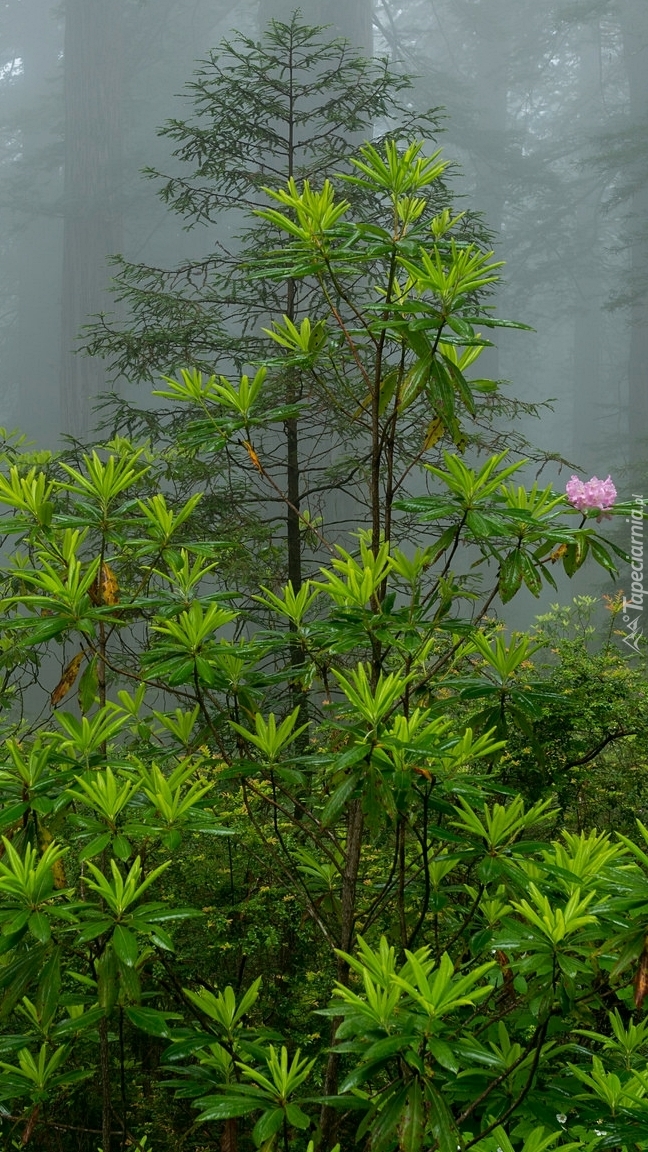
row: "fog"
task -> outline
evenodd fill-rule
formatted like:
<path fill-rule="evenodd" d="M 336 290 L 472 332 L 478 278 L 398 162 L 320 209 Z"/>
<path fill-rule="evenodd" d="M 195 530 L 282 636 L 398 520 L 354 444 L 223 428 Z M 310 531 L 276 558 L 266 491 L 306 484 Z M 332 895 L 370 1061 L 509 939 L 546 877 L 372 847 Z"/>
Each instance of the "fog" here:
<path fill-rule="evenodd" d="M 379 0 L 304 0 L 301 11 L 308 22 L 332 24 L 331 30 L 417 78 L 409 98 L 415 106 L 444 108 L 443 152 L 460 166 L 452 181 L 465 206 L 483 212 L 497 255 L 508 263 L 497 299 L 497 313 L 533 325 L 535 333 L 499 333 L 497 352 L 489 352 L 489 373 L 507 381 L 510 393 L 528 402 L 554 401 L 540 421 L 527 419 L 522 430 L 540 447 L 589 473 L 614 474 L 628 493 L 646 488 L 648 392 L 648 6 L 644 0 Z M 188 114 L 182 90 L 200 59 L 234 28 L 255 39 L 270 18 L 288 19 L 293 5 L 280 0 L 232 4 L 211 0 L 5 0 L 0 11 L 0 364 L 0 424 L 20 428 L 40 446 L 56 447 L 61 434 L 90 437 L 95 398 L 115 386 L 145 403 L 149 384 L 114 378 L 106 361 L 75 353 L 81 328 L 95 314 L 121 315 L 109 292 L 112 255 L 162 268 L 200 257 L 219 243 L 218 220 L 187 233 L 180 218 L 160 202 L 153 182 L 139 175 L 145 165 L 169 171 L 171 142 L 155 132 L 167 119 Z"/>

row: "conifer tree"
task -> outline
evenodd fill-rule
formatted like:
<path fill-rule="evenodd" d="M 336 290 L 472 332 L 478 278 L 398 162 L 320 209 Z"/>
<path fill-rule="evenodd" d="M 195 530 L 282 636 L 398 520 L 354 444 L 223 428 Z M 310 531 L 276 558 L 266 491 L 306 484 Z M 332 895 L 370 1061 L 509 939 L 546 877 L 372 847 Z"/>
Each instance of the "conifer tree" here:
<path fill-rule="evenodd" d="M 325 28 L 307 26 L 297 13 L 286 23 L 272 20 L 259 43 L 240 33 L 205 58 L 185 92 L 192 105 L 191 117 L 169 121 L 160 131 L 173 143 L 179 170 L 170 175 L 148 169 L 146 174 L 160 184 L 159 195 L 189 228 L 205 227 L 216 231 L 216 240 L 203 259 L 171 269 L 154 268 L 115 257 L 115 291 L 128 318 L 123 324 L 105 316 L 89 330 L 85 351 L 106 358 L 114 373 L 130 380 L 154 381 L 189 364 L 209 373 L 241 368 L 267 354 L 271 345 L 262 330 L 271 315 L 283 314 L 293 323 L 308 301 L 309 285 L 277 285 L 263 276 L 250 278 L 250 259 L 273 243 L 273 228 L 261 221 L 245 222 L 242 215 L 269 204 L 264 188 L 277 189 L 289 178 L 318 184 L 338 169 L 362 139 L 386 131 L 399 136 L 433 140 L 440 127 L 434 111 L 419 116 L 406 104 L 410 81 L 382 62 L 366 59 L 344 41 L 331 39 Z M 320 511 L 327 492 L 351 484 L 358 469 L 352 452 L 344 452 L 336 470 L 330 470 L 336 441 L 349 444 L 350 429 L 328 397 L 319 396 L 310 411 L 317 426 L 304 429 L 305 384 L 302 371 L 282 367 L 273 372 L 274 398 L 285 435 L 264 441 L 264 471 L 269 483 L 264 500 L 264 517 L 274 505 L 286 520 L 287 574 L 297 590 L 302 580 L 302 546 L 306 522 L 300 514 L 305 488 Z M 233 507 L 245 508 L 248 522 L 251 496 L 247 479 L 255 473 L 255 461 L 244 456 L 243 467 L 230 458 L 231 472 L 221 480 L 227 496 L 215 496 L 210 507 L 226 520 Z M 117 400 L 115 426 L 129 432 L 152 431 L 174 443 L 183 414 L 176 411 L 155 417 Z M 445 187 L 439 187 L 439 198 L 448 197 Z"/>

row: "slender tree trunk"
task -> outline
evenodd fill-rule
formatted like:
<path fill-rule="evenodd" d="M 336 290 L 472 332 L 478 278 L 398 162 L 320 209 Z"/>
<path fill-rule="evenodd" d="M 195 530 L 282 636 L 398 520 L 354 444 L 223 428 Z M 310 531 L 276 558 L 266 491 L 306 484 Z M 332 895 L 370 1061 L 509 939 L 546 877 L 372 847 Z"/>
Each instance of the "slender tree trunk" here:
<path fill-rule="evenodd" d="M 301 488 L 298 420 L 295 416 L 285 422 L 286 449 L 287 493 L 289 504 L 287 511 L 287 546 L 288 576 L 295 592 L 299 591 L 302 581 L 301 548 L 301 524 L 299 515 Z M 294 96 L 294 68 L 293 53 L 291 44 L 288 73 L 289 79 L 289 103 L 287 131 L 287 179 L 293 177 L 295 168 L 296 134 Z M 296 285 L 294 280 L 290 279 L 287 286 L 286 314 L 293 323 L 296 316 Z M 293 405 L 297 399 L 297 386 L 294 372 L 289 369 L 286 388 L 286 402 Z M 293 643 L 291 649 L 292 665 L 301 663 L 301 654 Z"/>
<path fill-rule="evenodd" d="M 108 1021 L 105 1016 L 99 1023 L 99 1033 L 100 1041 L 99 1058 L 102 1094 L 102 1152 L 111 1152 L 111 1138 L 112 1118 L 111 1111 L 112 1105 L 110 1073 L 108 1029 Z"/>
<path fill-rule="evenodd" d="M 347 817 L 347 832 L 345 864 L 342 883 L 339 950 L 349 953 L 353 945 L 356 915 L 356 897 L 364 830 L 364 818 L 361 799 L 350 802 Z M 337 1094 L 339 1057 L 334 1047 L 335 1036 L 342 1019 L 334 1017 L 331 1028 L 331 1047 L 325 1072 L 324 1085 L 324 1095 L 329 1096 Z M 336 1124 L 336 1113 L 334 1108 L 324 1104 L 321 1111 L 320 1124 L 322 1132 L 322 1149 L 327 1150 L 333 1142 Z M 346 986 L 349 978 L 349 963 L 342 957 L 338 957 L 337 980 Z"/>
<path fill-rule="evenodd" d="M 122 34 L 123 0 L 66 0 L 64 57 L 65 73 L 65 173 L 61 375 L 60 380 L 63 430 L 81 438 L 91 430 L 93 401 L 106 388 L 103 364 L 100 358 L 74 354 L 80 330 L 92 315 L 110 307 L 106 291 L 110 277 L 106 258 L 121 249 L 120 192 L 122 129 Z"/>

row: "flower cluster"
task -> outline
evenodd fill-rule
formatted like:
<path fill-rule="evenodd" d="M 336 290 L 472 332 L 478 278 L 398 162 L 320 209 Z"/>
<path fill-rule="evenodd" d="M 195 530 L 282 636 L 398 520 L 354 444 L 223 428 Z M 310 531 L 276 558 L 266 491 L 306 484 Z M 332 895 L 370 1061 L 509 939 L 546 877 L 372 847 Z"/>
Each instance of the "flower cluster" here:
<path fill-rule="evenodd" d="M 576 508 L 583 513 L 592 510 L 603 511 L 613 506 L 617 496 L 616 489 L 609 475 L 605 480 L 600 480 L 595 476 L 586 482 L 580 480 L 573 474 L 566 486 L 566 493 L 568 501 Z"/>

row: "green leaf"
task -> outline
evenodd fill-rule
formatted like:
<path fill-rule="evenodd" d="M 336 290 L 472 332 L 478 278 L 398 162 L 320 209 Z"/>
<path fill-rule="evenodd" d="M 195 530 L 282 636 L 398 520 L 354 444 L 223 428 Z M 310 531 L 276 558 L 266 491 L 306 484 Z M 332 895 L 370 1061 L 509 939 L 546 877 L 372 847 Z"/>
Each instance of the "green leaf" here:
<path fill-rule="evenodd" d="M 5 989 L 0 1004 L 0 1019 L 6 1018 L 26 993 L 30 985 L 37 977 L 42 968 L 47 951 L 46 945 L 34 945 L 26 955 L 22 955 L 16 960 L 0 969 L 0 988 Z"/>
<path fill-rule="evenodd" d="M 111 840 L 111 832 L 106 832 L 96 837 L 85 846 L 79 854 L 78 858 L 81 863 L 100 854 L 107 847 Z"/>
<path fill-rule="evenodd" d="M 447 318 L 448 326 L 458 335 L 464 339 L 470 341 L 474 339 L 475 335 L 474 330 L 469 322 L 457 316 L 452 315 Z"/>
<path fill-rule="evenodd" d="M 123 835 L 117 835 L 112 841 L 112 849 L 116 857 L 126 863 L 133 853 L 133 850 L 129 840 Z"/>
<path fill-rule="evenodd" d="M 430 1118 L 432 1131 L 438 1143 L 439 1152 L 457 1152 L 457 1148 L 462 1147 L 458 1132 L 448 1108 L 441 1095 L 427 1082 L 425 1089 L 425 1093 L 430 1105 Z"/>
<path fill-rule="evenodd" d="M 310 1126 L 311 1121 L 307 1114 L 303 1112 L 301 1108 L 296 1103 L 289 1103 L 286 1107 L 286 1115 L 289 1123 L 296 1128 L 304 1130 Z"/>
<path fill-rule="evenodd" d="M 191 1036 L 178 1040 L 174 1040 L 170 1046 L 163 1051 L 162 1058 L 163 1063 L 179 1061 L 185 1059 L 187 1055 L 193 1055 L 194 1052 L 205 1047 L 214 1042 L 214 1034 L 200 1033 L 195 1032 Z"/>
<path fill-rule="evenodd" d="M 325 825 L 333 822 L 339 815 L 343 809 L 347 801 L 351 796 L 356 787 L 358 779 L 356 774 L 351 774 L 335 791 L 330 798 L 324 808 L 322 814 L 322 821 Z"/>
<path fill-rule="evenodd" d="M 505 557 L 501 564 L 499 585 L 501 598 L 503 603 L 509 602 L 515 595 L 518 591 L 521 585 L 523 577 L 523 570 L 520 549 L 516 549 Z"/>
<path fill-rule="evenodd" d="M 44 1025 L 53 1020 L 58 1005 L 61 986 L 61 950 L 58 946 L 51 955 L 41 973 L 36 999 L 36 1006 L 40 1012 Z"/>
<path fill-rule="evenodd" d="M 455 1074 L 458 1072 L 459 1068 L 458 1062 L 450 1047 L 444 1042 L 437 1038 L 430 1038 L 428 1041 L 428 1046 L 435 1059 L 441 1066 Z"/>
<path fill-rule="evenodd" d="M 104 1009 L 100 1007 L 95 1007 L 83 1012 L 81 1015 L 61 1021 L 52 1031 L 52 1036 L 57 1039 L 64 1039 L 65 1037 L 85 1032 L 96 1027 L 99 1022 L 105 1015 Z"/>
<path fill-rule="evenodd" d="M 92 707 L 98 695 L 98 683 L 97 660 L 94 656 L 87 664 L 80 679 L 78 687 L 78 698 L 81 711 L 85 715 Z"/>
<path fill-rule="evenodd" d="M 70 627 L 70 620 L 65 617 L 54 617 L 43 622 L 39 617 L 34 617 L 34 626 L 28 638 L 30 644 L 35 646 L 58 636 Z"/>
<path fill-rule="evenodd" d="M 466 522 L 468 528 L 475 537 L 484 539 L 501 534 L 501 525 L 496 522 L 495 523 L 486 515 L 479 511 L 473 509 L 467 513 Z"/>
<path fill-rule="evenodd" d="M 177 850 L 180 846 L 182 842 L 182 833 L 176 829 L 172 829 L 163 833 L 160 839 L 164 847 L 171 851 Z"/>
<path fill-rule="evenodd" d="M 276 1134 L 282 1128 L 285 1113 L 283 1108 L 275 1108 L 264 1113 L 257 1122 L 252 1133 L 253 1139 L 258 1146 Z"/>
<path fill-rule="evenodd" d="M 112 941 L 115 954 L 119 960 L 129 968 L 133 968 L 136 963 L 139 955 L 139 951 L 136 938 L 130 930 L 121 924 L 117 924 L 113 932 Z"/>
<path fill-rule="evenodd" d="M 580 536 L 569 544 L 563 560 L 563 565 L 565 573 L 571 578 L 579 568 L 580 568 L 586 559 L 589 547 L 588 537 Z"/>
<path fill-rule="evenodd" d="M 117 966 L 115 956 L 112 947 L 108 945 L 96 963 L 98 995 L 99 1008 L 110 1010 L 116 1002 L 118 994 Z"/>
<path fill-rule="evenodd" d="M 531 557 L 525 552 L 520 552 L 520 560 L 524 582 L 527 587 L 535 597 L 539 596 L 542 590 L 542 581 L 539 570 L 535 565 Z"/>
<path fill-rule="evenodd" d="M 51 926 L 48 918 L 44 913 L 35 912 L 29 917 L 28 926 L 32 933 L 39 942 L 45 944 L 51 939 Z"/>
<path fill-rule="evenodd" d="M 399 1141 L 399 1149 L 403 1152 L 418 1152 L 422 1149 L 425 1123 L 425 1112 L 423 1096 L 419 1079 L 415 1078 L 408 1093 L 407 1100 L 400 1124 Z"/>
<path fill-rule="evenodd" d="M 169 934 L 158 925 L 157 925 L 151 935 L 151 942 L 164 951 L 173 952 L 175 949 L 173 940 Z"/>
<path fill-rule="evenodd" d="M 591 537 L 589 539 L 589 549 L 595 561 L 613 575 L 617 575 L 617 567 L 609 554 L 606 547 L 599 541 Z"/>
<path fill-rule="evenodd" d="M 408 1087 L 402 1087 L 394 1092 L 378 1113 L 367 1119 L 361 1124 L 357 1138 L 361 1135 L 362 1129 L 370 1128 L 372 1136 L 372 1147 L 381 1148 L 390 1146 L 396 1129 L 401 1120 L 408 1095 Z"/>
<path fill-rule="evenodd" d="M 168 1020 L 182 1020 L 181 1014 L 164 1012 L 149 1008 L 129 1006 L 125 1009 L 125 1013 L 129 1020 L 140 1030 L 150 1035 L 165 1038 L 169 1038 L 171 1030 Z"/>
<path fill-rule="evenodd" d="M 141 996 L 141 983 L 139 974 L 136 968 L 119 961 L 119 974 L 121 990 L 124 996 L 133 1003 L 139 1003 Z"/>
<path fill-rule="evenodd" d="M 205 1098 L 200 1103 L 206 1103 L 209 1099 L 209 1106 L 198 1115 L 197 1120 L 200 1122 L 229 1119 L 248 1115 L 259 1109 L 259 1101 L 238 1096 L 224 1096 L 220 1099 L 215 1097 Z"/>
<path fill-rule="evenodd" d="M 476 316 L 472 317 L 465 317 L 464 322 L 474 326 L 490 328 L 508 328 L 525 331 L 536 331 L 531 327 L 523 323 L 499 319 L 488 316 Z"/>
<path fill-rule="evenodd" d="M 98 919 L 94 919 L 89 923 L 82 927 L 77 937 L 78 944 L 86 943 L 96 938 L 109 930 L 115 922 L 108 917 L 101 917 Z"/>
<path fill-rule="evenodd" d="M 29 808 L 29 802 L 21 802 L 3 809 L 0 813 L 0 831 L 9 826 L 17 822 Z"/>

